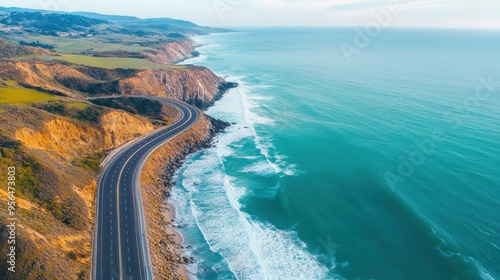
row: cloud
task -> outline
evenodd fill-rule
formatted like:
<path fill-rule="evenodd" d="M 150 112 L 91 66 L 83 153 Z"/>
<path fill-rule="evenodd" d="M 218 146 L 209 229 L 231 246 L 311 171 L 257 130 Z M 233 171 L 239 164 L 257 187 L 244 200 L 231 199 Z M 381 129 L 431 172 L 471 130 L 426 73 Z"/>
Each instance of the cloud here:
<path fill-rule="evenodd" d="M 189 20 L 203 25 L 220 26 L 301 26 L 331 26 L 362 25 L 372 12 L 382 9 L 390 2 L 395 0 L 190 0 L 176 1 L 154 0 L 87 0 L 83 1 L 71 0 L 2 0 L 2 6 L 16 6 L 34 8 L 43 8 L 43 3 L 58 3 L 58 10 L 71 11 L 91 11 L 110 14 L 119 14 L 143 17 L 169 17 Z M 500 28 L 498 12 L 500 8 L 500 0 L 398 0 L 402 3 L 403 11 L 397 18 L 392 26 L 458 27 L 469 26 Z M 217 3 L 229 8 L 221 19 L 217 10 Z"/>
<path fill-rule="evenodd" d="M 353 2 L 336 3 L 333 5 L 327 8 L 327 10 L 332 11 L 337 11 L 354 10 L 371 8 L 380 6 L 381 5 L 380 1 L 351 1 Z"/>

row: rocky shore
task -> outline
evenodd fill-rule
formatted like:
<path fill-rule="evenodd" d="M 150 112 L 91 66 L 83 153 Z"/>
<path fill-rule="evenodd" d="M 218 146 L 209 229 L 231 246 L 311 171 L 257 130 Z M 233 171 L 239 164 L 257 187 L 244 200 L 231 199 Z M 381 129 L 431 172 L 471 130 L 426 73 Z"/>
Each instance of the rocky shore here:
<path fill-rule="evenodd" d="M 174 213 L 174 208 L 167 202 L 174 184 L 173 179 L 174 172 L 182 165 L 187 155 L 204 148 L 210 147 L 214 136 L 225 129 L 230 124 L 223 121 L 214 119 L 205 115 L 195 125 L 158 149 L 147 159 L 141 174 L 141 193 L 144 210 L 148 244 L 153 275 L 155 279 L 187 279 L 185 263 L 192 260 L 182 257 L 181 236 L 173 229 Z"/>
<path fill-rule="evenodd" d="M 53 94 L 53 100 L 29 103 L 21 106 L 0 103 L 0 167 L 18 166 L 20 184 L 28 187 L 19 189 L 19 217 L 23 222 L 19 229 L 19 266 L 31 268 L 19 272 L 11 279 L 89 279 L 92 260 L 92 236 L 95 214 L 95 196 L 99 165 L 109 152 L 134 139 L 169 123 L 177 116 L 178 112 L 169 106 L 122 98 L 128 95 L 154 95 L 187 102 L 201 109 L 207 108 L 222 97 L 223 93 L 238 84 L 225 81 L 206 68 L 197 66 L 167 67 L 163 69 L 111 69 L 73 64 L 59 60 L 49 61 L 37 59 L 0 59 L 0 86 L 18 89 L 33 89 Z M 197 123 L 155 151 L 148 159 L 141 174 L 141 193 L 144 210 L 150 259 L 155 279 L 187 279 L 185 264 L 189 260 L 182 257 L 181 239 L 172 226 L 173 211 L 167 200 L 173 185 L 172 176 L 188 154 L 210 146 L 214 136 L 230 124 L 203 115 Z M 170 64 L 196 55 L 194 42 L 190 40 L 159 49 L 154 60 Z M 0 39 L 0 49 L 12 56 L 35 53 L 31 49 L 15 46 Z M 5 219 L 0 216 L 0 241 L 6 240 Z M 0 202 L 5 203 L 9 197 L 6 192 L 0 192 Z M 0 264 L 0 278 L 6 278 L 5 264 Z M 117 97 L 103 100 L 91 100 L 87 98 L 97 96 Z M 0 245 L 0 253 L 5 254 L 9 248 Z"/>

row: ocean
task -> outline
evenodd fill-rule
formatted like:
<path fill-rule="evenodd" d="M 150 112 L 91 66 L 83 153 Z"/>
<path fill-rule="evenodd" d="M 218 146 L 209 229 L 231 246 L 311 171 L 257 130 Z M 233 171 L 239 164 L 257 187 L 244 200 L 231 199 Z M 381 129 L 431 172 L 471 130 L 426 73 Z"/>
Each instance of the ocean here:
<path fill-rule="evenodd" d="M 238 28 L 241 32 L 196 37 L 201 55 L 184 62 L 208 67 L 229 81 L 238 82 L 240 86 L 229 91 L 212 107 L 205 111 L 208 115 L 234 123 L 225 132 L 217 136 L 213 146 L 190 156 L 177 173 L 171 200 L 176 208 L 176 228 L 183 235 L 186 256 L 195 256 L 195 261 L 188 266 L 192 279 L 461 279 L 500 279 L 500 30 L 384 29 L 377 36 L 361 38 L 355 28 Z"/>

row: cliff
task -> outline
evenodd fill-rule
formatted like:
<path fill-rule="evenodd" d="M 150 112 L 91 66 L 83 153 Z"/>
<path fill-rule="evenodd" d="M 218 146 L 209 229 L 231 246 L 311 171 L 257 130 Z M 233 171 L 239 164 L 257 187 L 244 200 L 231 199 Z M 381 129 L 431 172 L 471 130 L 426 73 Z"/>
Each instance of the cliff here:
<path fill-rule="evenodd" d="M 83 94 L 74 89 L 65 87 L 62 83 L 65 79 L 69 78 L 80 81 L 82 83 L 90 83 L 94 80 L 88 76 L 65 64 L 60 63 L 36 61 L 4 61 L 0 63 L 0 78 L 7 80 L 13 80 L 19 82 L 19 84 L 34 88 L 38 88 L 50 92 L 72 97 L 81 97 Z"/>
<path fill-rule="evenodd" d="M 170 106 L 149 100 L 129 98 L 113 98 L 84 101 L 83 98 L 106 95 L 153 95 L 184 101 L 202 108 L 212 105 L 227 89 L 237 85 L 225 81 L 206 68 L 193 66 L 166 66 L 162 69 L 147 70 L 135 69 L 106 69 L 73 64 L 61 61 L 49 61 L 32 58 L 21 60 L 0 59 L 0 79 L 2 87 L 33 88 L 58 95 L 57 100 L 42 102 L 26 102 L 21 105 L 0 104 L 0 170 L 7 170 L 7 166 L 15 166 L 18 174 L 16 200 L 19 221 L 17 231 L 17 267 L 21 269 L 11 279 L 88 279 L 90 275 L 91 250 L 94 215 L 96 183 L 100 169 L 99 165 L 109 151 L 139 136 L 150 132 L 156 127 L 168 125 L 179 113 Z M 170 208 L 167 203 L 173 173 L 187 154 L 209 145 L 216 132 L 224 128 L 227 124 L 204 116 L 194 126 L 160 148 L 146 162 L 141 178 L 141 191 L 145 209 L 147 234 L 154 274 L 157 279 L 182 279 L 185 274 L 178 237 L 171 226 L 172 218 L 168 215 Z M 142 53 L 149 59 L 157 63 L 171 64 L 196 55 L 195 43 L 188 39 L 180 41 L 165 43 L 156 51 Z M 0 52 L 5 52 L 4 58 L 23 55 L 57 55 L 50 51 L 32 47 L 23 47 L 0 41 Z M 5 216 L 0 216 L 0 254 L 6 255 L 8 250 L 6 220 Z M 0 278 L 4 280 L 7 276 L 6 262 L 0 262 Z M 0 189 L 0 201 L 6 204 L 8 193 Z M 122 53 L 108 53 L 112 56 Z"/>
<path fill-rule="evenodd" d="M 88 279 L 90 271 L 92 235 L 94 217 L 95 191 L 100 162 L 103 158 L 105 152 L 154 129 L 153 125 L 147 118 L 122 111 L 93 105 L 89 103 L 79 103 L 77 108 L 72 101 L 59 101 L 20 106 L 0 105 L 0 170 L 6 170 L 9 165 L 17 168 L 17 182 L 16 196 L 18 224 L 17 231 L 17 272 L 13 278 L 11 274 L 9 279 Z M 7 241 L 6 218 L 3 214 L 0 218 L 0 254 L 7 255 Z M 0 262 L 0 279 L 6 279 L 7 268 L 5 262 Z M 1 203 L 7 203 L 7 191 L 0 190 Z M 177 115 L 163 116 L 163 118 L 173 118 Z M 61 105 L 68 110 L 61 110 Z"/>
<path fill-rule="evenodd" d="M 65 63 L 53 61 L 53 62 L 30 60 L 32 61 L 6 61 L 0 62 L 0 78 L 6 80 L 16 80 L 22 85 L 43 90 L 70 97 L 78 97 L 113 94 L 118 95 L 150 95 L 166 97 L 187 102 L 202 108 L 212 104 L 229 88 L 236 86 L 236 84 L 226 82 L 207 68 L 195 66 L 149 70 L 125 69 L 105 69 L 85 66 L 73 67 Z"/>
<path fill-rule="evenodd" d="M 162 43 L 159 49 L 155 51 L 151 52 L 144 52 L 143 55 L 153 62 L 164 64 L 174 64 L 182 61 L 199 55 L 199 53 L 194 49 L 198 46 L 196 42 L 187 38 L 180 41 L 163 43 Z"/>
<path fill-rule="evenodd" d="M 236 84 L 226 82 L 207 68 L 194 66 L 189 68 L 154 70 L 148 70 L 140 72 L 136 76 L 119 81 L 120 93 L 125 95 L 129 94 L 136 95 L 150 95 L 166 97 L 187 102 L 200 108 L 204 108 L 211 105 L 229 88 L 236 86 Z"/>

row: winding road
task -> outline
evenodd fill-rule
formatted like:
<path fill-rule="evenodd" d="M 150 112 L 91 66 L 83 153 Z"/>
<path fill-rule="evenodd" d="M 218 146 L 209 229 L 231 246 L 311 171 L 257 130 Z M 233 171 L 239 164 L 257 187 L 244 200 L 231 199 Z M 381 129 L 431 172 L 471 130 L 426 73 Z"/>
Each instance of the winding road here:
<path fill-rule="evenodd" d="M 179 118 L 169 126 L 130 142 L 117 150 L 106 159 L 97 185 L 96 222 L 94 232 L 92 268 L 92 279 L 105 280 L 152 279 L 147 243 L 146 238 L 139 185 L 140 174 L 145 161 L 150 154 L 156 149 L 197 122 L 201 114 L 199 110 L 185 103 L 164 98 L 148 97 L 140 96 L 146 98 L 168 103 L 178 109 L 180 113 Z"/>

